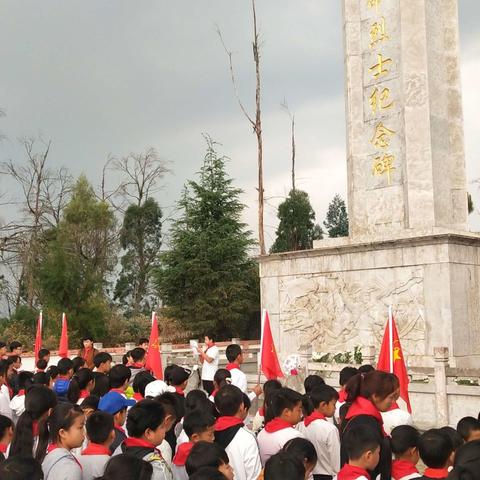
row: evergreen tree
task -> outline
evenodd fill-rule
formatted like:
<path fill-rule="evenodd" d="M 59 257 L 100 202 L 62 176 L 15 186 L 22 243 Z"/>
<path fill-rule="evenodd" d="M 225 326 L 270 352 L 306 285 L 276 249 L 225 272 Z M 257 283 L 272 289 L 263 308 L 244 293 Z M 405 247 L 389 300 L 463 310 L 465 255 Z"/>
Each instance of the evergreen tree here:
<path fill-rule="evenodd" d="M 227 176 L 225 169 L 225 157 L 218 156 L 214 149 L 215 144 L 207 137 L 207 150 L 199 181 L 188 181 L 178 205 L 181 215 L 174 223 L 170 232 L 171 248 L 161 256 L 161 264 L 156 276 L 159 293 L 166 307 L 167 314 L 175 318 L 195 335 L 212 331 L 219 337 L 247 334 L 251 313 L 259 306 L 259 283 L 256 263 L 249 256 L 249 252 L 254 243 L 241 218 L 244 207 L 239 200 L 241 190 L 232 186 L 232 179 Z"/>
<path fill-rule="evenodd" d="M 120 245 L 126 252 L 121 259 L 121 271 L 115 287 L 114 298 L 127 308 L 127 315 L 135 315 L 140 313 L 147 314 L 155 307 L 155 300 L 152 296 L 151 280 L 152 272 L 158 265 L 159 254 L 162 241 L 161 230 L 162 212 L 157 202 L 152 198 L 147 198 L 141 205 L 131 204 L 126 210 L 120 235 Z"/>
<path fill-rule="evenodd" d="M 330 238 L 348 236 L 349 232 L 348 216 L 344 200 L 337 193 L 330 203 L 328 208 L 326 220 L 324 221 L 324 225 L 326 228 Z"/>
<path fill-rule="evenodd" d="M 280 221 L 276 233 L 276 239 L 270 250 L 271 253 L 275 253 L 289 251 L 303 250 L 312 248 L 315 231 L 315 213 L 310 203 L 308 193 L 300 190 L 292 189 L 289 194 L 286 200 L 279 205 L 277 216 Z"/>

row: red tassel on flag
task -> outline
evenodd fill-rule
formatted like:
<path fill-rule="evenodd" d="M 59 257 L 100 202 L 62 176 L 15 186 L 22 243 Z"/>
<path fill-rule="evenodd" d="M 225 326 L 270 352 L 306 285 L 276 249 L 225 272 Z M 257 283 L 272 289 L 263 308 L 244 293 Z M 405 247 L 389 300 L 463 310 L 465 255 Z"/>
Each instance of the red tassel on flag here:
<path fill-rule="evenodd" d="M 59 349 L 58 353 L 60 357 L 64 358 L 68 357 L 68 335 L 67 320 L 66 315 L 64 312 L 62 315 L 62 329 L 61 333 Z"/>
<path fill-rule="evenodd" d="M 261 369 L 268 380 L 284 377 L 284 375 L 279 363 L 271 331 L 269 320 L 268 312 L 264 309 L 264 319 L 262 331 L 261 354 Z"/>
<path fill-rule="evenodd" d="M 42 331 L 43 315 L 41 310 L 37 321 L 37 326 L 34 349 L 35 361 L 35 363 L 38 359 L 38 355 L 40 350 L 42 346 Z"/>
<path fill-rule="evenodd" d="M 389 310 L 389 318 L 387 322 L 377 365 L 377 369 L 386 372 L 393 373 L 398 377 L 400 386 L 400 397 L 406 404 L 408 412 L 411 413 L 411 406 L 409 398 L 408 389 L 409 379 L 402 350 L 396 325 L 390 307 Z"/>
<path fill-rule="evenodd" d="M 152 311 L 152 318 L 151 331 L 149 341 L 149 345 L 146 358 L 146 369 L 151 371 L 156 378 L 163 381 L 163 373 L 161 357 L 159 341 L 158 322 L 156 313 Z"/>

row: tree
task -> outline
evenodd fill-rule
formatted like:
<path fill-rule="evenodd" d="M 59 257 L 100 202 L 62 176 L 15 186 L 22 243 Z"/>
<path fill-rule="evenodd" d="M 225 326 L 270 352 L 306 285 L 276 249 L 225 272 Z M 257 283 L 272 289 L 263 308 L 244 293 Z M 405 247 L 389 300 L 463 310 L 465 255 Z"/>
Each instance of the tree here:
<path fill-rule="evenodd" d="M 171 242 L 170 249 L 161 256 L 161 263 L 156 275 L 158 290 L 166 308 L 166 315 L 175 318 L 195 335 L 212 331 L 218 336 L 226 338 L 231 335 L 247 334 L 249 317 L 259 304 L 258 274 L 256 263 L 248 255 L 254 243 L 251 234 L 240 220 L 244 207 L 239 200 L 241 190 L 232 186 L 232 179 L 227 176 L 225 169 L 225 158 L 217 155 L 214 142 L 207 138 L 207 150 L 198 181 L 188 181 L 178 204 L 181 215 L 173 224 L 170 233 Z"/>
<path fill-rule="evenodd" d="M 127 209 L 124 216 L 123 225 L 120 232 L 120 246 L 127 252 L 121 259 L 121 271 L 115 287 L 114 298 L 127 308 L 127 315 L 148 314 L 155 306 L 151 284 L 152 273 L 157 266 L 162 239 L 161 235 L 162 219 L 162 212 L 157 202 L 153 198 L 149 198 L 141 205 L 131 204 Z"/>
<path fill-rule="evenodd" d="M 273 253 L 311 249 L 313 245 L 314 235 L 320 233 L 315 231 L 315 213 L 310 203 L 308 194 L 304 191 L 292 189 L 289 194 L 286 200 L 279 205 L 277 215 L 280 221 L 276 233 L 276 239 L 269 252 Z"/>
<path fill-rule="evenodd" d="M 326 228 L 330 238 L 348 236 L 349 232 L 348 216 L 344 200 L 337 193 L 330 203 L 328 208 L 326 220 L 324 221 L 324 225 Z"/>

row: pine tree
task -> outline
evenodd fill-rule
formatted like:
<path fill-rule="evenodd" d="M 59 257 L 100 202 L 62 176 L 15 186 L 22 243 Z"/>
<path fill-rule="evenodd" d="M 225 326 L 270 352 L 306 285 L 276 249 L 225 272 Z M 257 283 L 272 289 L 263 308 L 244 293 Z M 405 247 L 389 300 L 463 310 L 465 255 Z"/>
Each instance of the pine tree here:
<path fill-rule="evenodd" d="M 324 221 L 324 225 L 326 228 L 330 238 L 348 236 L 349 232 L 348 216 L 344 200 L 337 193 L 330 203 L 328 208 L 326 220 Z"/>
<path fill-rule="evenodd" d="M 217 155 L 214 142 L 207 137 L 207 150 L 199 181 L 188 181 L 178 205 L 182 215 L 174 223 L 170 233 L 171 249 L 162 255 L 161 264 L 156 276 L 158 289 L 168 314 L 175 318 L 194 334 L 213 332 L 219 337 L 247 334 L 249 318 L 253 310 L 258 309 L 259 299 L 259 283 L 256 263 L 249 256 L 249 252 L 254 243 L 241 218 L 244 207 L 239 200 L 241 190 L 232 186 L 232 179 L 227 176 L 225 169 L 225 158 Z"/>

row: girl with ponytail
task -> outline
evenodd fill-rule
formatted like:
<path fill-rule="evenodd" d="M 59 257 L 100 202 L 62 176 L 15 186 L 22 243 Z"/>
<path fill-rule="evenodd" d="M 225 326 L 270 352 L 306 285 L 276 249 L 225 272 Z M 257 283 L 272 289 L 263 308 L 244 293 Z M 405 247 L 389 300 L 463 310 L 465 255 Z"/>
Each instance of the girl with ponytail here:
<path fill-rule="evenodd" d="M 43 460 L 48 444 L 48 439 L 49 435 L 47 421 L 50 413 L 57 403 L 57 399 L 55 394 L 50 388 L 40 385 L 33 385 L 27 392 L 25 396 L 25 410 L 19 417 L 15 430 L 13 440 L 10 447 L 10 456 L 20 455 L 32 457 L 41 462 Z"/>
<path fill-rule="evenodd" d="M 84 399 L 88 397 L 95 386 L 95 380 L 94 373 L 88 368 L 80 368 L 73 376 L 71 379 L 68 390 L 67 395 L 68 400 L 73 404 L 80 404 Z"/>

